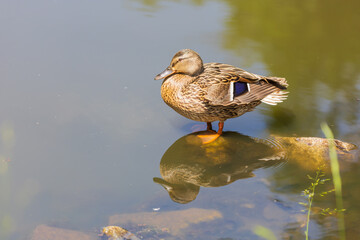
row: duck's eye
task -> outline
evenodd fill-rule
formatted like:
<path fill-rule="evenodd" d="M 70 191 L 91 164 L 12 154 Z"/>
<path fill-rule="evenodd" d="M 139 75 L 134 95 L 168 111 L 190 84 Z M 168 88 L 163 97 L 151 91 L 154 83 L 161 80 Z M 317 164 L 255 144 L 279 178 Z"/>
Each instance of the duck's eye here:
<path fill-rule="evenodd" d="M 183 58 L 179 58 L 171 65 L 174 66 L 180 62 L 181 61 L 185 59 Z"/>

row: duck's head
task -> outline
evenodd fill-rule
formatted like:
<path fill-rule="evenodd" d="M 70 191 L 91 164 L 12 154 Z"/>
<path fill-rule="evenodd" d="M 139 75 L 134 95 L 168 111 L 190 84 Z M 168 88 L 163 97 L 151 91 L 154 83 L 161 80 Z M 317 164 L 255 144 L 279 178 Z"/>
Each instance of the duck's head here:
<path fill-rule="evenodd" d="M 203 71 L 203 64 L 202 60 L 198 54 L 194 51 L 190 49 L 183 49 L 175 54 L 169 66 L 164 71 L 157 75 L 156 74 L 155 80 L 158 80 L 163 79 L 170 76 L 174 74 L 183 74 L 191 76 L 195 76 L 199 74 Z"/>

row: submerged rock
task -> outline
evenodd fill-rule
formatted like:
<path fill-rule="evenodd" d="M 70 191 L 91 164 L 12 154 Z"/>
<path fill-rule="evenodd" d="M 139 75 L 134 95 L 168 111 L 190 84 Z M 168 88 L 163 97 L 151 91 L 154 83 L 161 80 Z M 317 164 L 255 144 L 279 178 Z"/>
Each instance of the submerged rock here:
<path fill-rule="evenodd" d="M 329 140 L 325 138 L 311 137 L 285 137 L 273 136 L 274 141 L 276 141 L 280 147 L 285 150 L 286 154 L 286 158 L 290 161 L 296 162 L 297 164 L 305 169 L 311 170 L 315 170 L 321 166 L 327 164 L 329 160 Z M 333 139 L 337 154 L 340 162 L 353 162 L 358 160 L 357 151 L 357 146 L 351 143 L 344 142 L 336 139 Z"/>
<path fill-rule="evenodd" d="M 221 213 L 217 210 L 194 208 L 189 209 L 176 211 L 162 212 L 146 212 L 126 214 L 120 214 L 109 217 L 109 224 L 114 225 L 127 226 L 127 229 L 130 229 L 139 237 L 144 237 L 145 230 L 150 231 L 159 235 L 165 235 L 175 236 L 181 234 L 181 232 L 190 226 L 190 225 L 213 221 L 217 219 L 221 219 L 223 217 Z M 141 226 L 142 231 L 136 230 L 132 230 L 132 229 Z"/>
<path fill-rule="evenodd" d="M 46 225 L 38 225 L 33 232 L 31 239 L 32 240 L 75 240 L 73 239 L 80 240 L 96 240 L 97 238 L 98 237 L 92 235 L 77 231 L 59 228 L 54 227 L 50 227 Z"/>

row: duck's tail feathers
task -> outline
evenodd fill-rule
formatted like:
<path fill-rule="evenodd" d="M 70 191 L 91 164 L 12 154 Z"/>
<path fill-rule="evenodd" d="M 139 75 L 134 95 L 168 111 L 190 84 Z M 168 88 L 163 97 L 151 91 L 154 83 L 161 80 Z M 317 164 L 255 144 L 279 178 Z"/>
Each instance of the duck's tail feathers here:
<path fill-rule="evenodd" d="M 287 97 L 288 92 L 284 91 L 277 91 L 268 95 L 260 101 L 262 102 L 271 105 L 277 105 L 279 103 L 283 102 Z"/>
<path fill-rule="evenodd" d="M 286 80 L 285 78 L 275 77 L 266 77 L 266 80 L 270 83 L 271 83 L 277 87 L 281 89 L 287 89 L 287 88 L 289 85 Z"/>

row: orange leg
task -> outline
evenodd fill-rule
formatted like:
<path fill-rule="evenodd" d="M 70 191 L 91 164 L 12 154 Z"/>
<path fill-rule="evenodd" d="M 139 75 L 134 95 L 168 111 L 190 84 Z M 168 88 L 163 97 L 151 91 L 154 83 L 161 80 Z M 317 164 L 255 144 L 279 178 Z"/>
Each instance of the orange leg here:
<path fill-rule="evenodd" d="M 223 130 L 224 124 L 224 122 L 220 121 L 218 125 L 219 127 L 217 134 L 220 135 L 221 135 Z"/>
<path fill-rule="evenodd" d="M 207 122 L 207 130 L 212 130 L 212 123 L 211 122 Z"/>
<path fill-rule="evenodd" d="M 213 131 L 212 128 L 211 122 L 207 122 L 207 132 L 202 132 L 198 135 L 197 136 L 201 139 L 203 144 L 207 144 L 212 142 L 219 138 L 222 133 L 224 125 L 224 122 L 220 121 L 218 125 L 219 127 L 218 132 Z"/>

